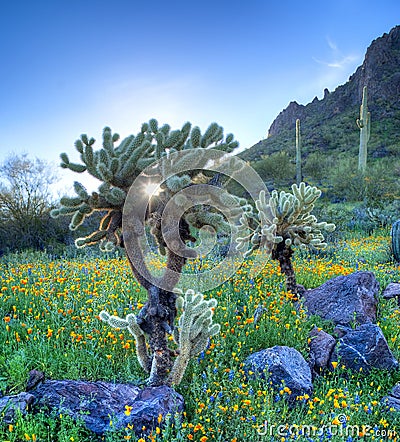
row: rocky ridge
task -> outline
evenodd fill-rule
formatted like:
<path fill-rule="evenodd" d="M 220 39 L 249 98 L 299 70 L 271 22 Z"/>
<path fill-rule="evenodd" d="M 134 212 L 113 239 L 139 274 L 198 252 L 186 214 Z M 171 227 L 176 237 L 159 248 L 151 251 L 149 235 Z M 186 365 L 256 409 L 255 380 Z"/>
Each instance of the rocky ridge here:
<path fill-rule="evenodd" d="M 391 145 L 395 142 L 400 145 L 400 133 L 395 130 L 400 123 L 400 26 L 396 26 L 389 32 L 374 40 L 368 48 L 363 62 L 345 84 L 339 86 L 333 91 L 324 90 L 324 96 L 320 101 L 316 96 L 312 102 L 305 105 L 293 101 L 274 120 L 268 131 L 268 138 L 261 141 L 240 155 L 243 159 L 253 161 L 258 159 L 261 155 L 294 146 L 295 122 L 299 117 L 302 126 L 303 142 L 306 148 L 306 154 L 316 149 L 325 150 L 339 149 L 341 151 L 353 148 L 357 148 L 359 135 L 355 121 L 358 116 L 364 86 L 368 87 L 368 107 L 372 115 L 372 126 L 370 143 L 372 150 L 372 154 L 376 157 L 386 156 Z M 333 125 L 346 135 L 338 147 L 338 136 L 331 133 Z"/>

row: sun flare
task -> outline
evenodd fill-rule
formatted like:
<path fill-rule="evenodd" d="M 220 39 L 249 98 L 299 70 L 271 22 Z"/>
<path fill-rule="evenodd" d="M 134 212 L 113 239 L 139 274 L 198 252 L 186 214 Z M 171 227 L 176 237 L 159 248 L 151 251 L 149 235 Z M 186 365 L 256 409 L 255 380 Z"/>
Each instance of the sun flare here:
<path fill-rule="evenodd" d="M 150 196 L 157 196 L 161 191 L 161 189 L 158 183 L 151 182 L 146 185 L 145 184 L 144 191 L 145 193 Z"/>

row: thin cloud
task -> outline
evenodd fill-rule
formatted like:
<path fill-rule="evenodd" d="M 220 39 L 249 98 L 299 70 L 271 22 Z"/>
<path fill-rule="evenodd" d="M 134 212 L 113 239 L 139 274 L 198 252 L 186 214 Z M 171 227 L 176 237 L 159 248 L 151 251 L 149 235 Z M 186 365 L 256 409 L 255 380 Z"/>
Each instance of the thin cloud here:
<path fill-rule="evenodd" d="M 329 46 L 333 51 L 337 51 L 338 49 L 336 44 L 328 37 L 326 37 L 327 42 Z"/>
<path fill-rule="evenodd" d="M 356 62 L 360 60 L 359 55 L 351 54 L 343 54 L 334 41 L 327 37 L 326 40 L 331 52 L 330 57 L 329 55 L 330 60 L 326 61 L 313 57 L 313 60 L 319 64 L 329 67 L 329 68 L 340 69 L 342 70 L 347 68 L 349 66 L 353 66 Z"/>
<path fill-rule="evenodd" d="M 355 55 L 346 55 L 348 56 L 343 56 L 340 58 L 336 58 L 331 61 L 326 61 L 320 60 L 314 57 L 313 56 L 313 60 L 319 64 L 326 66 L 330 68 L 339 69 L 344 69 L 348 66 L 350 65 L 354 65 L 354 63 L 360 60 L 360 57 Z"/>
<path fill-rule="evenodd" d="M 352 64 L 360 58 L 353 55 L 348 55 L 350 56 L 346 56 L 339 60 L 337 60 L 333 62 L 327 63 L 327 66 L 330 67 L 334 68 L 343 69 L 347 66 Z"/>
<path fill-rule="evenodd" d="M 309 81 L 301 86 L 301 92 L 304 102 L 311 101 L 310 97 L 316 96 L 322 98 L 324 89 L 331 91 L 336 89 L 339 85 L 344 84 L 362 62 L 362 55 L 348 51 L 343 51 L 334 40 L 327 36 L 325 42 L 326 42 L 324 57 L 311 57 L 314 62 L 313 75 L 313 81 Z"/>

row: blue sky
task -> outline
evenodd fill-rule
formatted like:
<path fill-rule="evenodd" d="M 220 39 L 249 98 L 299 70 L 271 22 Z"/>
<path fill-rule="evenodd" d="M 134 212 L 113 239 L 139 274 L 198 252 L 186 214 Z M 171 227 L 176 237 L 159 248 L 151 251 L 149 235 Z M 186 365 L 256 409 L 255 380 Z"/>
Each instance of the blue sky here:
<path fill-rule="evenodd" d="M 305 104 L 317 96 L 321 99 L 325 87 L 331 90 L 344 83 L 360 64 L 371 41 L 400 23 L 400 2 L 396 0 L 367 1 L 363 0 L 307 1 L 230 0 L 176 1 L 96 0 L 0 0 L 1 25 L 0 30 L 0 162 L 10 153 L 25 153 L 58 163 L 59 152 L 67 151 L 76 160 L 73 144 L 82 132 L 99 139 L 103 126 L 108 125 L 123 136 L 137 132 L 142 122 L 154 117 L 160 122 L 180 127 L 187 120 L 205 129 L 212 120 L 222 125 L 226 133 L 233 132 L 243 148 L 249 147 L 265 137 L 272 120 L 293 100 Z"/>

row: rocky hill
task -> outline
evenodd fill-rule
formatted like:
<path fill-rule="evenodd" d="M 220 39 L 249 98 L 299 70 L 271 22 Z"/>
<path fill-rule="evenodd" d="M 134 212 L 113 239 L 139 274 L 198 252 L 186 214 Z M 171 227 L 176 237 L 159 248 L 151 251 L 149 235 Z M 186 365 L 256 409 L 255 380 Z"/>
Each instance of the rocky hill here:
<path fill-rule="evenodd" d="M 310 153 L 319 152 L 323 155 L 358 155 L 359 131 L 356 124 L 364 86 L 368 87 L 368 107 L 371 113 L 371 135 L 368 154 L 370 158 L 393 156 L 400 157 L 400 26 L 396 26 L 389 32 L 373 41 L 367 50 L 364 61 L 348 81 L 331 92 L 325 89 L 324 96 L 320 101 L 317 97 L 308 105 L 301 105 L 294 101 L 276 117 L 268 132 L 268 138 L 258 143 L 240 154 L 243 159 L 253 162 L 257 161 L 263 156 L 284 151 L 293 156 L 295 141 L 295 122 L 298 117 L 301 121 L 301 128 L 305 161 Z"/>

